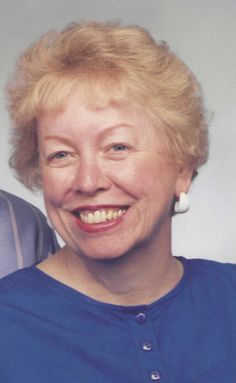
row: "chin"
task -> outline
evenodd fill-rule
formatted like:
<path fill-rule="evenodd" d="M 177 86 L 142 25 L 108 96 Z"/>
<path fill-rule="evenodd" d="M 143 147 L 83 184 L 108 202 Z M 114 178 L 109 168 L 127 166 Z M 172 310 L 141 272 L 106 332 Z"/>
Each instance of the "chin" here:
<path fill-rule="evenodd" d="M 124 246 L 115 248 L 114 246 L 114 242 L 109 246 L 108 246 L 103 242 L 102 244 L 94 246 L 82 246 L 81 243 L 78 247 L 72 246 L 74 247 L 70 249 L 78 256 L 87 259 L 87 260 L 100 261 L 106 262 L 107 261 L 115 261 L 125 257 L 131 250 L 132 249 L 128 246 Z"/>
<path fill-rule="evenodd" d="M 86 258 L 89 259 L 96 261 L 104 261 L 102 262 L 111 261 L 115 261 L 124 257 L 127 253 L 128 252 L 120 251 L 114 251 L 114 250 L 110 252 L 105 251 L 107 252 L 101 251 L 102 252 L 96 251 L 92 252 L 86 251 L 79 252 L 81 253 L 79 254 Z"/>

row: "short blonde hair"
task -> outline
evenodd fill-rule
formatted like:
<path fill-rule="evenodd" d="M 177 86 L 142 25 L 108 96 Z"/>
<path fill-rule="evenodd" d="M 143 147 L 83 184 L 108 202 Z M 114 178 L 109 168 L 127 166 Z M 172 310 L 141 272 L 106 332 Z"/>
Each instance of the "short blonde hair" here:
<path fill-rule="evenodd" d="M 7 86 L 8 106 L 13 125 L 12 136 L 12 149 L 10 164 L 16 171 L 19 179 L 29 188 L 40 187 L 37 134 L 37 117 L 42 113 L 53 111 L 61 108 L 74 87 L 80 88 L 87 99 L 92 104 L 102 106 L 111 103 L 135 106 L 145 113 L 150 117 L 154 125 L 162 121 L 169 151 L 176 164 L 183 164 L 190 167 L 196 174 L 198 167 L 206 162 L 208 154 L 208 143 L 207 120 L 202 98 L 200 86 L 195 77 L 184 63 L 171 51 L 165 42 L 156 42 L 146 29 L 136 26 L 123 26 L 117 22 L 108 22 L 104 23 L 92 21 L 71 24 L 61 31 L 48 32 L 20 55 L 15 72 Z"/>

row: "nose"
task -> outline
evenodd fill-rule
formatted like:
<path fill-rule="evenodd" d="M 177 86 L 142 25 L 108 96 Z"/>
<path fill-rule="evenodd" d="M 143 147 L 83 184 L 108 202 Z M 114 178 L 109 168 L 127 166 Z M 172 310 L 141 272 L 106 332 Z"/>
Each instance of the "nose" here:
<path fill-rule="evenodd" d="M 105 168 L 99 162 L 94 156 L 90 158 L 81 158 L 78 166 L 77 171 L 74 177 L 74 190 L 80 193 L 89 195 L 93 195 L 99 192 L 107 190 L 110 188 L 110 181 L 106 174 Z"/>

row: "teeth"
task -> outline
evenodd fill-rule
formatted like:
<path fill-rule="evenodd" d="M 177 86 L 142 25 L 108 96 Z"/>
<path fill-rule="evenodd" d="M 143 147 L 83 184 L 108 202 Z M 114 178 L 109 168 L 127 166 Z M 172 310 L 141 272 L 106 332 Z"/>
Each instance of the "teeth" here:
<path fill-rule="evenodd" d="M 105 222 L 106 220 L 106 213 L 103 209 L 101 212 L 100 210 L 100 222 Z"/>
<path fill-rule="evenodd" d="M 92 213 L 88 213 L 87 219 L 87 223 L 92 224 L 93 222 L 93 214 Z"/>
<path fill-rule="evenodd" d="M 106 213 L 106 219 L 108 220 L 112 220 L 113 216 L 113 211 L 112 210 L 108 210 Z"/>
<path fill-rule="evenodd" d="M 90 223 L 100 223 L 101 222 L 100 217 L 100 211 L 95 211 L 94 215 L 93 216 L 93 222 Z"/>
<path fill-rule="evenodd" d="M 126 209 L 118 209 L 120 210 L 114 209 L 106 209 L 108 210 L 102 209 L 104 210 L 98 210 L 91 212 L 81 212 L 80 214 L 80 218 L 82 222 L 90 224 L 96 224 L 108 221 L 114 220 L 120 217 L 125 213 Z"/>

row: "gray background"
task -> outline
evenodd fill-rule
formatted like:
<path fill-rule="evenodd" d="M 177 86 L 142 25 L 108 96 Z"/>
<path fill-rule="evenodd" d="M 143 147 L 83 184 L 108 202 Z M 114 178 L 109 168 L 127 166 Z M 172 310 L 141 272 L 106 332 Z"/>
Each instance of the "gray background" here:
<path fill-rule="evenodd" d="M 203 85 L 207 107 L 214 113 L 210 131 L 211 150 L 208 164 L 202 169 L 191 190 L 191 212 L 173 219 L 173 250 L 175 255 L 183 255 L 190 258 L 197 257 L 236 262 L 236 172 L 235 168 L 236 152 L 236 0 L 230 0 L 88 0 L 0 0 L 0 45 L 1 49 L 0 70 L 0 96 L 1 128 L 0 153 L 0 187 L 27 199 L 44 210 L 41 194 L 33 194 L 28 191 L 15 180 L 8 167 L 8 140 L 9 122 L 5 108 L 4 93 L 4 85 L 11 72 L 18 53 L 46 30 L 62 27 L 71 21 L 96 18 L 100 20 L 121 19 L 125 23 L 138 24 L 148 28 L 156 38 L 168 41 L 170 46 L 191 68 Z"/>

